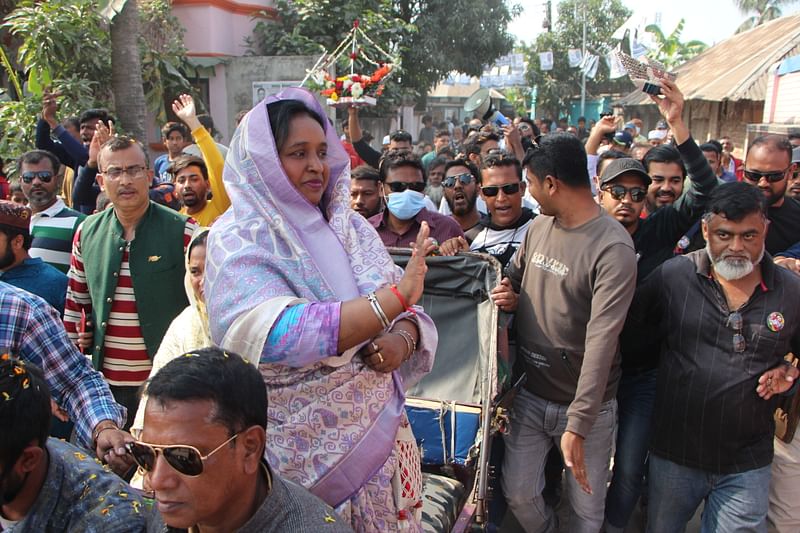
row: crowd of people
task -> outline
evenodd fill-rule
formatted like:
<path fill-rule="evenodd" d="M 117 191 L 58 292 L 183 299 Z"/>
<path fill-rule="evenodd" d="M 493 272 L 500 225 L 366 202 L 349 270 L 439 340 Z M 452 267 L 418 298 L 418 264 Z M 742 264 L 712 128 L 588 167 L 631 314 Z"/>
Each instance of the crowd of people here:
<path fill-rule="evenodd" d="M 229 148 L 215 142 L 210 117 L 197 114 L 193 97 L 182 94 L 171 106 L 179 121 L 161 129 L 166 152 L 151 163 L 147 149 L 131 137 L 117 134 L 107 110 L 90 109 L 78 118 L 58 120 L 57 95 L 46 93 L 34 149 L 20 156 L 9 196 L 0 205 L 0 531 L 358 531 L 421 531 L 424 494 L 419 447 L 404 407 L 406 392 L 431 370 L 439 339 L 436 325 L 420 306 L 429 256 L 477 252 L 497 259 L 504 275 L 489 297 L 505 315 L 514 359 L 515 387 L 508 432 L 495 438 L 490 529 L 515 521 L 526 531 L 622 532 L 641 501 L 650 532 L 681 532 L 703 502 L 702 531 L 800 531 L 800 444 L 791 431 L 775 438 L 775 408 L 792 402 L 800 375 L 793 353 L 800 353 L 800 136 L 765 135 L 750 141 L 743 159 L 736 158 L 730 136 L 698 144 L 684 119 L 684 96 L 666 79 L 654 101 L 663 117 L 646 136 L 643 121 L 605 115 L 595 122 L 518 118 L 502 126 L 469 117 L 463 125 L 424 116 L 418 136 L 395 130 L 377 150 L 361 130 L 358 109 L 351 106 L 339 131 L 312 92 L 287 88 L 242 115 Z M 405 271 L 395 266 L 387 247 L 412 249 Z M 563 479 L 569 524 L 557 524 Z M 789 409 L 789 427 L 796 427 L 798 414 Z"/>

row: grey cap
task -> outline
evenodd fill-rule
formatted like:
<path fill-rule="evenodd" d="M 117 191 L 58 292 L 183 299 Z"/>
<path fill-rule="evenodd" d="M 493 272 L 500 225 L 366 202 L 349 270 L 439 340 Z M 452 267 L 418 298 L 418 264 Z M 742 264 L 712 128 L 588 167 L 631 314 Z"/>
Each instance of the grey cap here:
<path fill-rule="evenodd" d="M 652 180 L 641 163 L 635 159 L 629 158 L 619 158 L 612 161 L 608 164 L 600 177 L 600 186 L 607 184 L 623 174 L 629 173 L 633 173 L 639 176 L 644 182 L 645 187 L 649 186 Z"/>
<path fill-rule="evenodd" d="M 792 163 L 795 163 L 800 162 L 800 146 L 793 148 L 792 153 Z"/>

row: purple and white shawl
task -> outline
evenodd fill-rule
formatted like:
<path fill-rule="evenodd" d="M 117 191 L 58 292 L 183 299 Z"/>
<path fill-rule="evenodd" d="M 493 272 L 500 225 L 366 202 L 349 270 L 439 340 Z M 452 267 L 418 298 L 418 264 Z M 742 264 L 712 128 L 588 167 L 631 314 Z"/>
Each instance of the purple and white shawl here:
<path fill-rule="evenodd" d="M 232 140 L 222 176 L 232 205 L 213 225 L 208 239 L 205 289 L 213 341 L 258 362 L 272 325 L 285 308 L 300 302 L 339 302 L 365 295 L 385 285 L 399 281 L 402 271 L 396 267 L 371 224 L 349 207 L 349 159 L 333 127 L 326 123 L 330 179 L 319 207 L 311 204 L 291 184 L 282 168 L 269 123 L 266 104 L 281 99 L 301 100 L 324 118 L 326 113 L 313 94 L 293 87 L 266 99 L 246 114 Z M 416 319 L 421 334 L 417 352 L 400 370 L 388 375 L 375 372 L 354 355 L 358 347 L 343 354 L 323 354 L 311 365 L 260 364 L 268 388 L 269 408 L 267 455 L 270 465 L 282 475 L 302 485 L 335 507 L 365 499 L 364 487 L 383 468 L 392 454 L 397 428 L 403 415 L 404 390 L 430 370 L 438 338 L 432 321 L 421 311 Z"/>

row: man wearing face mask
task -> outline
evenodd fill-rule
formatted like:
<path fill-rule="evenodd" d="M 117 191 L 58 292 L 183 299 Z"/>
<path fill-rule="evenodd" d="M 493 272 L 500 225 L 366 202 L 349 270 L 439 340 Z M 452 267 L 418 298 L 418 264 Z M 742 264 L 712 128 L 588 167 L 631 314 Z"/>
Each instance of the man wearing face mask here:
<path fill-rule="evenodd" d="M 437 244 L 455 237 L 463 237 L 463 233 L 457 222 L 451 218 L 425 209 L 426 199 L 424 192 L 426 184 L 426 176 L 422 163 L 418 157 L 405 150 L 389 150 L 383 157 L 379 165 L 379 172 L 383 187 L 385 211 L 368 219 L 376 229 L 386 247 L 409 247 L 414 242 L 424 220 L 430 226 L 430 236 Z"/>

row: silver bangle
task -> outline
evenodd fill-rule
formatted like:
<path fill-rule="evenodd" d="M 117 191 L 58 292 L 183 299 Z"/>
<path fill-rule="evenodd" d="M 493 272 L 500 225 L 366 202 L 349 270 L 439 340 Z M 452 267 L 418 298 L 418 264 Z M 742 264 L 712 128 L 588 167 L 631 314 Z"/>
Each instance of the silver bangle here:
<path fill-rule="evenodd" d="M 384 329 L 388 329 L 392 323 L 388 319 L 378 300 L 375 292 L 374 292 L 367 295 L 366 296 L 371 306 L 374 313 L 379 320 L 382 325 Z"/>

